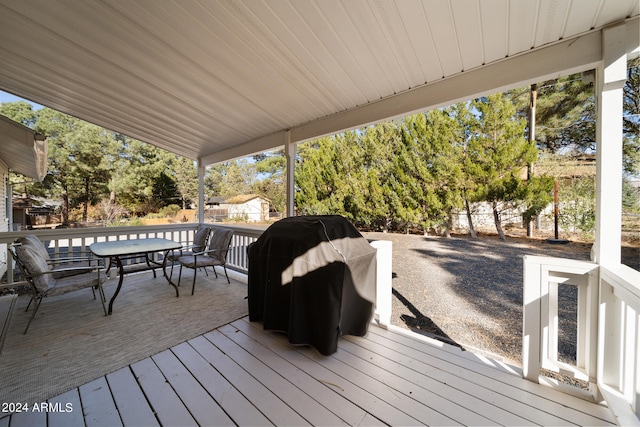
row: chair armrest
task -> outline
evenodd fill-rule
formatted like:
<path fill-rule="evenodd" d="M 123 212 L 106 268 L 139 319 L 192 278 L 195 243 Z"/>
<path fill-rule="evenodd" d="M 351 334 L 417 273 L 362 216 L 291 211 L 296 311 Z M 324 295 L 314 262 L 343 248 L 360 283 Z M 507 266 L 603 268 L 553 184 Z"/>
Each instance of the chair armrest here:
<path fill-rule="evenodd" d="M 192 254 L 195 256 L 200 255 L 205 255 L 209 253 L 221 252 L 225 252 L 230 250 L 230 248 L 224 248 L 226 249 L 219 248 L 215 248 L 217 249 L 210 249 L 200 252 Z"/>
<path fill-rule="evenodd" d="M 78 262 L 90 261 L 89 262 L 96 260 L 98 258 L 90 257 L 65 257 L 63 258 L 53 258 L 47 261 L 48 264 L 69 263 Z"/>
<path fill-rule="evenodd" d="M 187 244 L 188 245 L 184 245 L 179 249 L 177 250 L 182 251 L 183 251 L 192 249 L 196 247 L 198 247 L 207 246 L 205 245 Z"/>
<path fill-rule="evenodd" d="M 103 266 L 99 265 L 97 266 L 73 267 L 63 268 L 52 270 L 35 273 L 29 273 L 26 277 L 36 277 L 41 276 L 47 274 L 51 274 L 65 272 L 93 272 L 97 270 L 100 271 L 106 268 Z"/>

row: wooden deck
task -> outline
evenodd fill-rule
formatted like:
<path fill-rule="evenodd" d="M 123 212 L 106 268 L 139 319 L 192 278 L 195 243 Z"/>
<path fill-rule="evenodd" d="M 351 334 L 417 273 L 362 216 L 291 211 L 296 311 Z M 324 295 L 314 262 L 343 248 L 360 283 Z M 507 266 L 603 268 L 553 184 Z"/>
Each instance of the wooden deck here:
<path fill-rule="evenodd" d="M 345 337 L 340 340 L 338 352 L 328 358 L 305 346 L 291 346 L 283 334 L 262 331 L 262 325 L 244 318 L 124 368 L 49 400 L 43 412 L 28 411 L 0 418 L 0 426 L 63 426 L 238 425 L 506 425 L 607 425 L 615 422 L 607 408 L 522 379 L 512 368 L 438 342 L 412 338 L 404 334 L 372 326 L 367 337 Z"/>

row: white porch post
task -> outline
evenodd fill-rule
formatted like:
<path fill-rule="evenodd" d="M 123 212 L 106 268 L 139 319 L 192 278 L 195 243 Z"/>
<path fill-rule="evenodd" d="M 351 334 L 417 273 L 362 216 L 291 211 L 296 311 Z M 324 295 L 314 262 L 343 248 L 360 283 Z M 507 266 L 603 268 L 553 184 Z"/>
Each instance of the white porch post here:
<path fill-rule="evenodd" d="M 295 170 L 296 148 L 296 143 L 291 142 L 291 132 L 286 130 L 284 143 L 286 162 L 286 216 L 289 217 L 294 216 L 295 190 L 294 174 Z"/>
<path fill-rule="evenodd" d="M 198 183 L 198 215 L 197 217 L 200 224 L 204 222 L 204 203 L 205 205 L 204 196 L 204 182 L 205 168 L 202 164 L 202 162 L 200 158 L 197 165 Z"/>
<path fill-rule="evenodd" d="M 603 61 L 596 71 L 596 92 L 597 112 L 596 135 L 597 158 L 596 185 L 596 219 L 595 240 L 592 251 L 591 259 L 599 264 L 612 266 L 620 264 L 621 260 L 622 158 L 622 145 L 623 87 L 626 81 L 627 66 L 626 43 L 626 26 L 622 24 L 603 30 Z"/>

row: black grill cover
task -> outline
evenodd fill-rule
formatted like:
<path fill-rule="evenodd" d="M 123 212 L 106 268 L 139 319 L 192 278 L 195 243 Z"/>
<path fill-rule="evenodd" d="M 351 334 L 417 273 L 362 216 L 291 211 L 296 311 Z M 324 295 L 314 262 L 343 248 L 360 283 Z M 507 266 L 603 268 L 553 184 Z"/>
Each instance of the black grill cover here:
<path fill-rule="evenodd" d="M 365 336 L 372 315 L 376 289 L 376 251 L 348 220 L 338 215 L 326 216 L 306 216 L 285 218 L 273 224 L 248 248 L 249 268 L 248 278 L 249 314 L 251 321 L 263 321 L 265 329 L 287 332 L 290 343 L 313 345 L 323 356 L 336 352 L 338 337 L 342 335 Z"/>

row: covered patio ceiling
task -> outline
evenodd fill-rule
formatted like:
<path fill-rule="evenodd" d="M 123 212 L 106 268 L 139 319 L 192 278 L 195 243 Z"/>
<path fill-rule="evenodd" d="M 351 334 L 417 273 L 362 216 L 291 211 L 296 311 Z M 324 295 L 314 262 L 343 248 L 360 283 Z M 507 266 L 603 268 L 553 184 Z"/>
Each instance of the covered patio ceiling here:
<path fill-rule="evenodd" d="M 206 165 L 282 146 L 287 141 L 298 142 L 418 111 L 422 111 L 496 91 L 594 67 L 602 58 L 601 28 L 627 20 L 628 38 L 638 38 L 639 0 L 401 0 L 299 0 L 162 0 L 0 0 L 0 89 L 201 162 Z"/>

